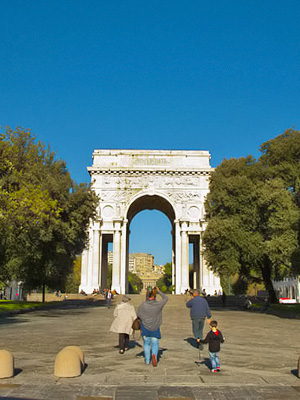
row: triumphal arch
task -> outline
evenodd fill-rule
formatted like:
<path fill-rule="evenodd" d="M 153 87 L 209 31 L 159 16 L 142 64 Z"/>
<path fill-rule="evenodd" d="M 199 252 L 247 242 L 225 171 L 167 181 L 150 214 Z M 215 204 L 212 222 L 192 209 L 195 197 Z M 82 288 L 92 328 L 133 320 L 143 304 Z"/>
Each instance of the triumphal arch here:
<path fill-rule="evenodd" d="M 220 289 L 220 280 L 207 268 L 202 252 L 202 237 L 205 227 L 204 201 L 209 189 L 209 179 L 212 169 L 210 165 L 210 155 L 208 151 L 123 150 L 95 150 L 93 154 L 93 165 L 87 169 L 91 177 L 92 187 L 98 195 L 100 200 L 96 219 L 89 228 L 89 245 L 82 255 L 81 289 L 90 294 L 94 289 L 107 287 L 108 244 L 113 242 L 112 288 L 122 294 L 126 294 L 128 287 L 128 273 L 130 224 L 135 215 L 146 209 L 155 209 L 164 213 L 170 219 L 172 239 L 172 280 L 175 294 L 180 294 L 190 287 L 189 276 L 189 244 L 192 243 L 193 251 L 193 280 L 192 287 L 197 288 L 205 288 L 207 293 L 213 294 L 215 290 Z"/>

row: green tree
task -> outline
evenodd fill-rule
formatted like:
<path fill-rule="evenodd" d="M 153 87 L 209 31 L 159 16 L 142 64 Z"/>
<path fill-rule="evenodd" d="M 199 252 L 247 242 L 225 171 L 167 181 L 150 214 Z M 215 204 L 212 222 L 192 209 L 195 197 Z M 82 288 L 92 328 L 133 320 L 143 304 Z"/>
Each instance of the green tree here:
<path fill-rule="evenodd" d="M 137 274 L 130 272 L 128 274 L 129 294 L 135 294 L 140 293 L 143 287 L 143 283 L 142 281 Z"/>
<path fill-rule="evenodd" d="M 65 290 L 63 290 L 67 293 L 78 293 L 80 284 L 81 282 L 81 256 L 77 256 L 73 263 L 73 268 L 71 274 L 70 272 L 66 279 Z"/>
<path fill-rule="evenodd" d="M 29 290 L 46 285 L 50 288 L 62 288 L 71 269 L 76 255 L 81 253 L 86 244 L 88 222 L 96 215 L 97 197 L 89 186 L 83 184 L 77 185 L 71 178 L 64 161 L 55 159 L 55 154 L 47 148 L 32 135 L 29 130 L 18 128 L 14 130 L 7 128 L 0 136 L 0 229 L 1 233 L 0 244 L 0 279 L 4 280 L 14 278 L 23 280 Z"/>
<path fill-rule="evenodd" d="M 164 266 L 164 275 L 156 282 L 156 286 L 163 292 L 165 293 L 167 292 L 171 293 L 172 291 L 172 264 L 170 263 L 166 263 Z"/>
<path fill-rule="evenodd" d="M 206 206 L 208 225 L 204 235 L 205 255 L 213 270 L 220 275 L 223 280 L 234 274 L 238 273 L 244 281 L 251 282 L 261 277 L 272 301 L 277 301 L 271 279 L 282 277 L 291 270 L 291 257 L 297 246 L 297 235 L 296 228 L 298 217 L 298 211 L 293 201 L 292 196 L 286 189 L 283 181 L 279 178 L 266 176 L 264 168 L 251 157 L 237 159 L 225 160 L 217 167 L 211 178 L 210 191 L 207 197 Z"/>
<path fill-rule="evenodd" d="M 264 169 L 267 176 L 271 178 L 280 177 L 286 188 L 293 196 L 294 202 L 300 210 L 300 131 L 292 129 L 288 129 L 282 134 L 273 139 L 262 144 L 260 149 L 262 153 L 259 161 Z M 298 234 L 298 245 L 293 255 L 292 262 L 292 274 L 296 275 L 300 273 L 300 221 L 297 228 Z"/>

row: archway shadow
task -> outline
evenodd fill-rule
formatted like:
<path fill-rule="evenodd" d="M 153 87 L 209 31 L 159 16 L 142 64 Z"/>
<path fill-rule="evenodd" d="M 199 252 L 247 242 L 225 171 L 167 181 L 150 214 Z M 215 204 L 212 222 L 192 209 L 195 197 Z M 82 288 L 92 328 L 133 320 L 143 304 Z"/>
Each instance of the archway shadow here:
<path fill-rule="evenodd" d="M 198 344 L 196 339 L 192 337 L 187 337 L 189 338 L 184 339 L 184 341 L 188 342 L 191 346 L 198 349 Z"/>

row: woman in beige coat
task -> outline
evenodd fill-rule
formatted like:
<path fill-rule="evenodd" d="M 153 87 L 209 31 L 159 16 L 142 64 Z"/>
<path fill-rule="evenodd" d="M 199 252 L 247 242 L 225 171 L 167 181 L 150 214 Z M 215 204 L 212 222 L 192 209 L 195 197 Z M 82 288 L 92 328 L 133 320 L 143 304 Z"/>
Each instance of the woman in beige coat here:
<path fill-rule="evenodd" d="M 114 313 L 115 318 L 110 328 L 111 332 L 119 333 L 119 350 L 120 354 L 123 354 L 125 350 L 128 350 L 129 340 L 129 335 L 133 333 L 132 327 L 132 323 L 137 317 L 134 307 L 130 302 L 130 298 L 124 295 L 122 298 L 122 302 L 115 308 Z"/>

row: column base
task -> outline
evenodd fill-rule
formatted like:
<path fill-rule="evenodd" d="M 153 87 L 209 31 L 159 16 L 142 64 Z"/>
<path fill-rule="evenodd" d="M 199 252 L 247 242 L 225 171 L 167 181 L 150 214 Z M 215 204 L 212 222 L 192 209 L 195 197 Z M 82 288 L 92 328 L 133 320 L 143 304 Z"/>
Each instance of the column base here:
<path fill-rule="evenodd" d="M 98 289 L 100 287 L 96 286 L 96 288 L 93 284 L 93 286 L 87 285 L 81 285 L 80 284 L 78 293 L 80 293 L 82 289 L 86 294 L 92 294 L 94 289 Z"/>
<path fill-rule="evenodd" d="M 188 286 L 181 286 L 180 289 L 180 293 L 175 293 L 178 294 L 185 294 L 186 289 L 187 290 L 190 290 L 190 287 Z"/>
<path fill-rule="evenodd" d="M 115 291 L 114 290 L 119 294 L 125 294 L 125 293 L 124 289 L 123 291 L 120 285 L 112 285 L 111 287 L 111 291 Z"/>

